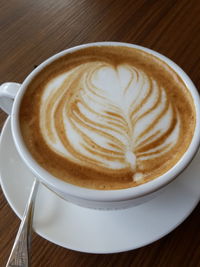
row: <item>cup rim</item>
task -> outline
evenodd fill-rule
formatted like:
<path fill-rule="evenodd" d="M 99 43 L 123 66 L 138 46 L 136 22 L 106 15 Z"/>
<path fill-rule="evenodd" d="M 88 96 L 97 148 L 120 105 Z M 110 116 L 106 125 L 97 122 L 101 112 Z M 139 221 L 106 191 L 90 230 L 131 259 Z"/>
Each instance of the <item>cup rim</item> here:
<path fill-rule="evenodd" d="M 158 190 L 172 181 L 184 170 L 193 158 L 198 149 L 200 141 L 200 99 L 196 88 L 187 74 L 174 62 L 165 56 L 151 49 L 138 45 L 120 42 L 114 42 L 108 41 L 106 42 L 96 42 L 79 45 L 62 51 L 52 56 L 43 62 L 26 77 L 14 101 L 11 116 L 11 126 L 14 142 L 19 153 L 24 162 L 39 179 L 45 184 L 49 185 L 52 189 L 80 199 L 104 202 L 109 201 L 120 201 L 138 198 Z M 92 46 L 120 46 L 134 48 L 144 51 L 157 57 L 162 60 L 172 68 L 181 78 L 189 90 L 192 96 L 196 113 L 196 123 L 193 137 L 187 150 L 179 160 L 172 168 L 162 175 L 146 183 L 133 187 L 123 189 L 105 190 L 100 190 L 81 187 L 68 183 L 57 178 L 49 173 L 38 164 L 27 149 L 20 132 L 19 119 L 18 119 L 20 103 L 26 89 L 28 85 L 31 81 L 44 67 L 66 54 Z"/>

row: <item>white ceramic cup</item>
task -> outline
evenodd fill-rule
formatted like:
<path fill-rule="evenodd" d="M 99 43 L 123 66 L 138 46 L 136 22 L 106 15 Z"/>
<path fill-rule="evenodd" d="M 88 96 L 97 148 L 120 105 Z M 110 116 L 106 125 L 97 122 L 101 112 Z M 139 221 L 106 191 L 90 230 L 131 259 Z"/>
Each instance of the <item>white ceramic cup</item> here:
<path fill-rule="evenodd" d="M 11 126 L 13 138 L 17 149 L 21 157 L 25 163 L 38 179 L 50 189 L 65 199 L 76 204 L 90 208 L 107 209 L 117 209 L 124 208 L 140 204 L 149 200 L 158 195 L 165 186 L 172 181 L 188 166 L 198 149 L 200 141 L 200 101 L 198 92 L 191 80 L 182 69 L 173 62 L 164 56 L 154 51 L 137 45 L 115 42 L 98 42 L 77 46 L 63 51 L 51 57 L 41 64 L 34 70 L 29 75 L 21 85 L 16 83 L 6 83 L 1 85 L 0 90 L 0 107 L 6 112 L 11 115 Z M 116 190 L 98 190 L 83 188 L 65 182 L 53 176 L 40 166 L 32 157 L 24 143 L 20 132 L 19 121 L 19 109 L 22 97 L 28 85 L 35 76 L 48 64 L 68 53 L 88 47 L 95 46 L 109 46 L 107 45 L 118 46 L 123 46 L 135 48 L 143 50 L 165 61 L 169 66 L 175 70 L 185 83 L 187 87 L 190 91 L 193 98 L 196 112 L 196 125 L 192 141 L 189 147 L 177 164 L 176 164 L 168 171 L 161 176 L 144 184 L 132 188 Z"/>

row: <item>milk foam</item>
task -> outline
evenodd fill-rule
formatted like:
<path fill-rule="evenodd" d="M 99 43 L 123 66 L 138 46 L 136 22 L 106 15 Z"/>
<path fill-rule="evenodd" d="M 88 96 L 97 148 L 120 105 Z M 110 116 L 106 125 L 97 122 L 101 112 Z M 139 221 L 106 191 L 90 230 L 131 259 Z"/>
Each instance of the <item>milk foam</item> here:
<path fill-rule="evenodd" d="M 180 117 L 178 112 L 169 99 L 164 88 L 158 84 L 158 82 L 139 69 L 127 64 L 122 64 L 115 67 L 109 64 L 100 62 L 91 62 L 75 68 L 68 72 L 59 75 L 48 83 L 44 89 L 40 111 L 40 126 L 42 135 L 49 147 L 57 153 L 80 165 L 92 164 L 110 169 L 118 169 L 129 168 L 133 173 L 133 179 L 136 181 L 143 179 L 143 174 L 137 171 L 137 166 L 142 166 L 143 162 L 159 157 L 172 149 L 176 144 L 178 140 L 180 132 Z M 175 120 L 175 126 L 170 130 Z M 79 81 L 73 85 L 76 80 Z M 60 125 L 62 129 L 57 127 Z"/>

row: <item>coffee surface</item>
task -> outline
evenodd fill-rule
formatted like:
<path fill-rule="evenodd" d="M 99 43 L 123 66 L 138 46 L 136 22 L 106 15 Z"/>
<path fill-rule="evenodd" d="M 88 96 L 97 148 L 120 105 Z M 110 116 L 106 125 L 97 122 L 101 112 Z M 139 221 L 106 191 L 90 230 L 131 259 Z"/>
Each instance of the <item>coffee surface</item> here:
<path fill-rule="evenodd" d="M 192 98 L 186 86 L 179 76 L 165 63 L 156 57 L 138 49 L 123 47 L 107 47 L 103 46 L 86 48 L 71 53 L 64 56 L 45 67 L 30 83 L 22 100 L 20 111 L 20 121 L 21 131 L 25 142 L 31 154 L 39 164 L 54 176 L 70 183 L 83 187 L 108 190 L 133 187 L 151 180 L 163 174 L 175 165 L 187 149 L 191 141 L 196 123 L 194 106 Z"/>

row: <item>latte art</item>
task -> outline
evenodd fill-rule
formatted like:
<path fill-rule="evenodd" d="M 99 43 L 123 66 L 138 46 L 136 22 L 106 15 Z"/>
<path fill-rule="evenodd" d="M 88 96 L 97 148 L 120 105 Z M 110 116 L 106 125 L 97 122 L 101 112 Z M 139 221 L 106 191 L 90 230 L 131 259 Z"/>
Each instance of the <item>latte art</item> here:
<path fill-rule="evenodd" d="M 109 190 L 133 187 L 160 177 L 174 166 L 182 157 L 187 150 L 192 140 L 196 122 L 196 115 L 193 101 L 190 92 L 179 76 L 167 64 L 156 57 L 143 51 L 129 47 L 104 46 L 83 48 L 67 54 L 59 58 L 48 65 L 33 78 L 25 92 L 20 107 L 20 126 L 23 139 L 30 153 L 37 163 L 55 177 L 75 185 L 88 188 Z"/>
<path fill-rule="evenodd" d="M 68 73 L 62 74 L 48 83 L 44 89 L 40 113 L 40 125 L 42 134 L 49 147 L 57 153 L 81 165 L 85 165 L 91 168 L 100 169 L 129 169 L 132 173 L 132 178 L 136 181 L 143 179 L 146 172 L 145 166 L 146 161 L 150 161 L 170 151 L 176 144 L 179 137 L 180 125 L 179 114 L 167 95 L 164 88 L 158 84 L 156 80 L 147 76 L 144 72 L 130 65 L 119 65 L 115 67 L 109 64 L 98 62 L 93 62 L 77 67 Z"/>

